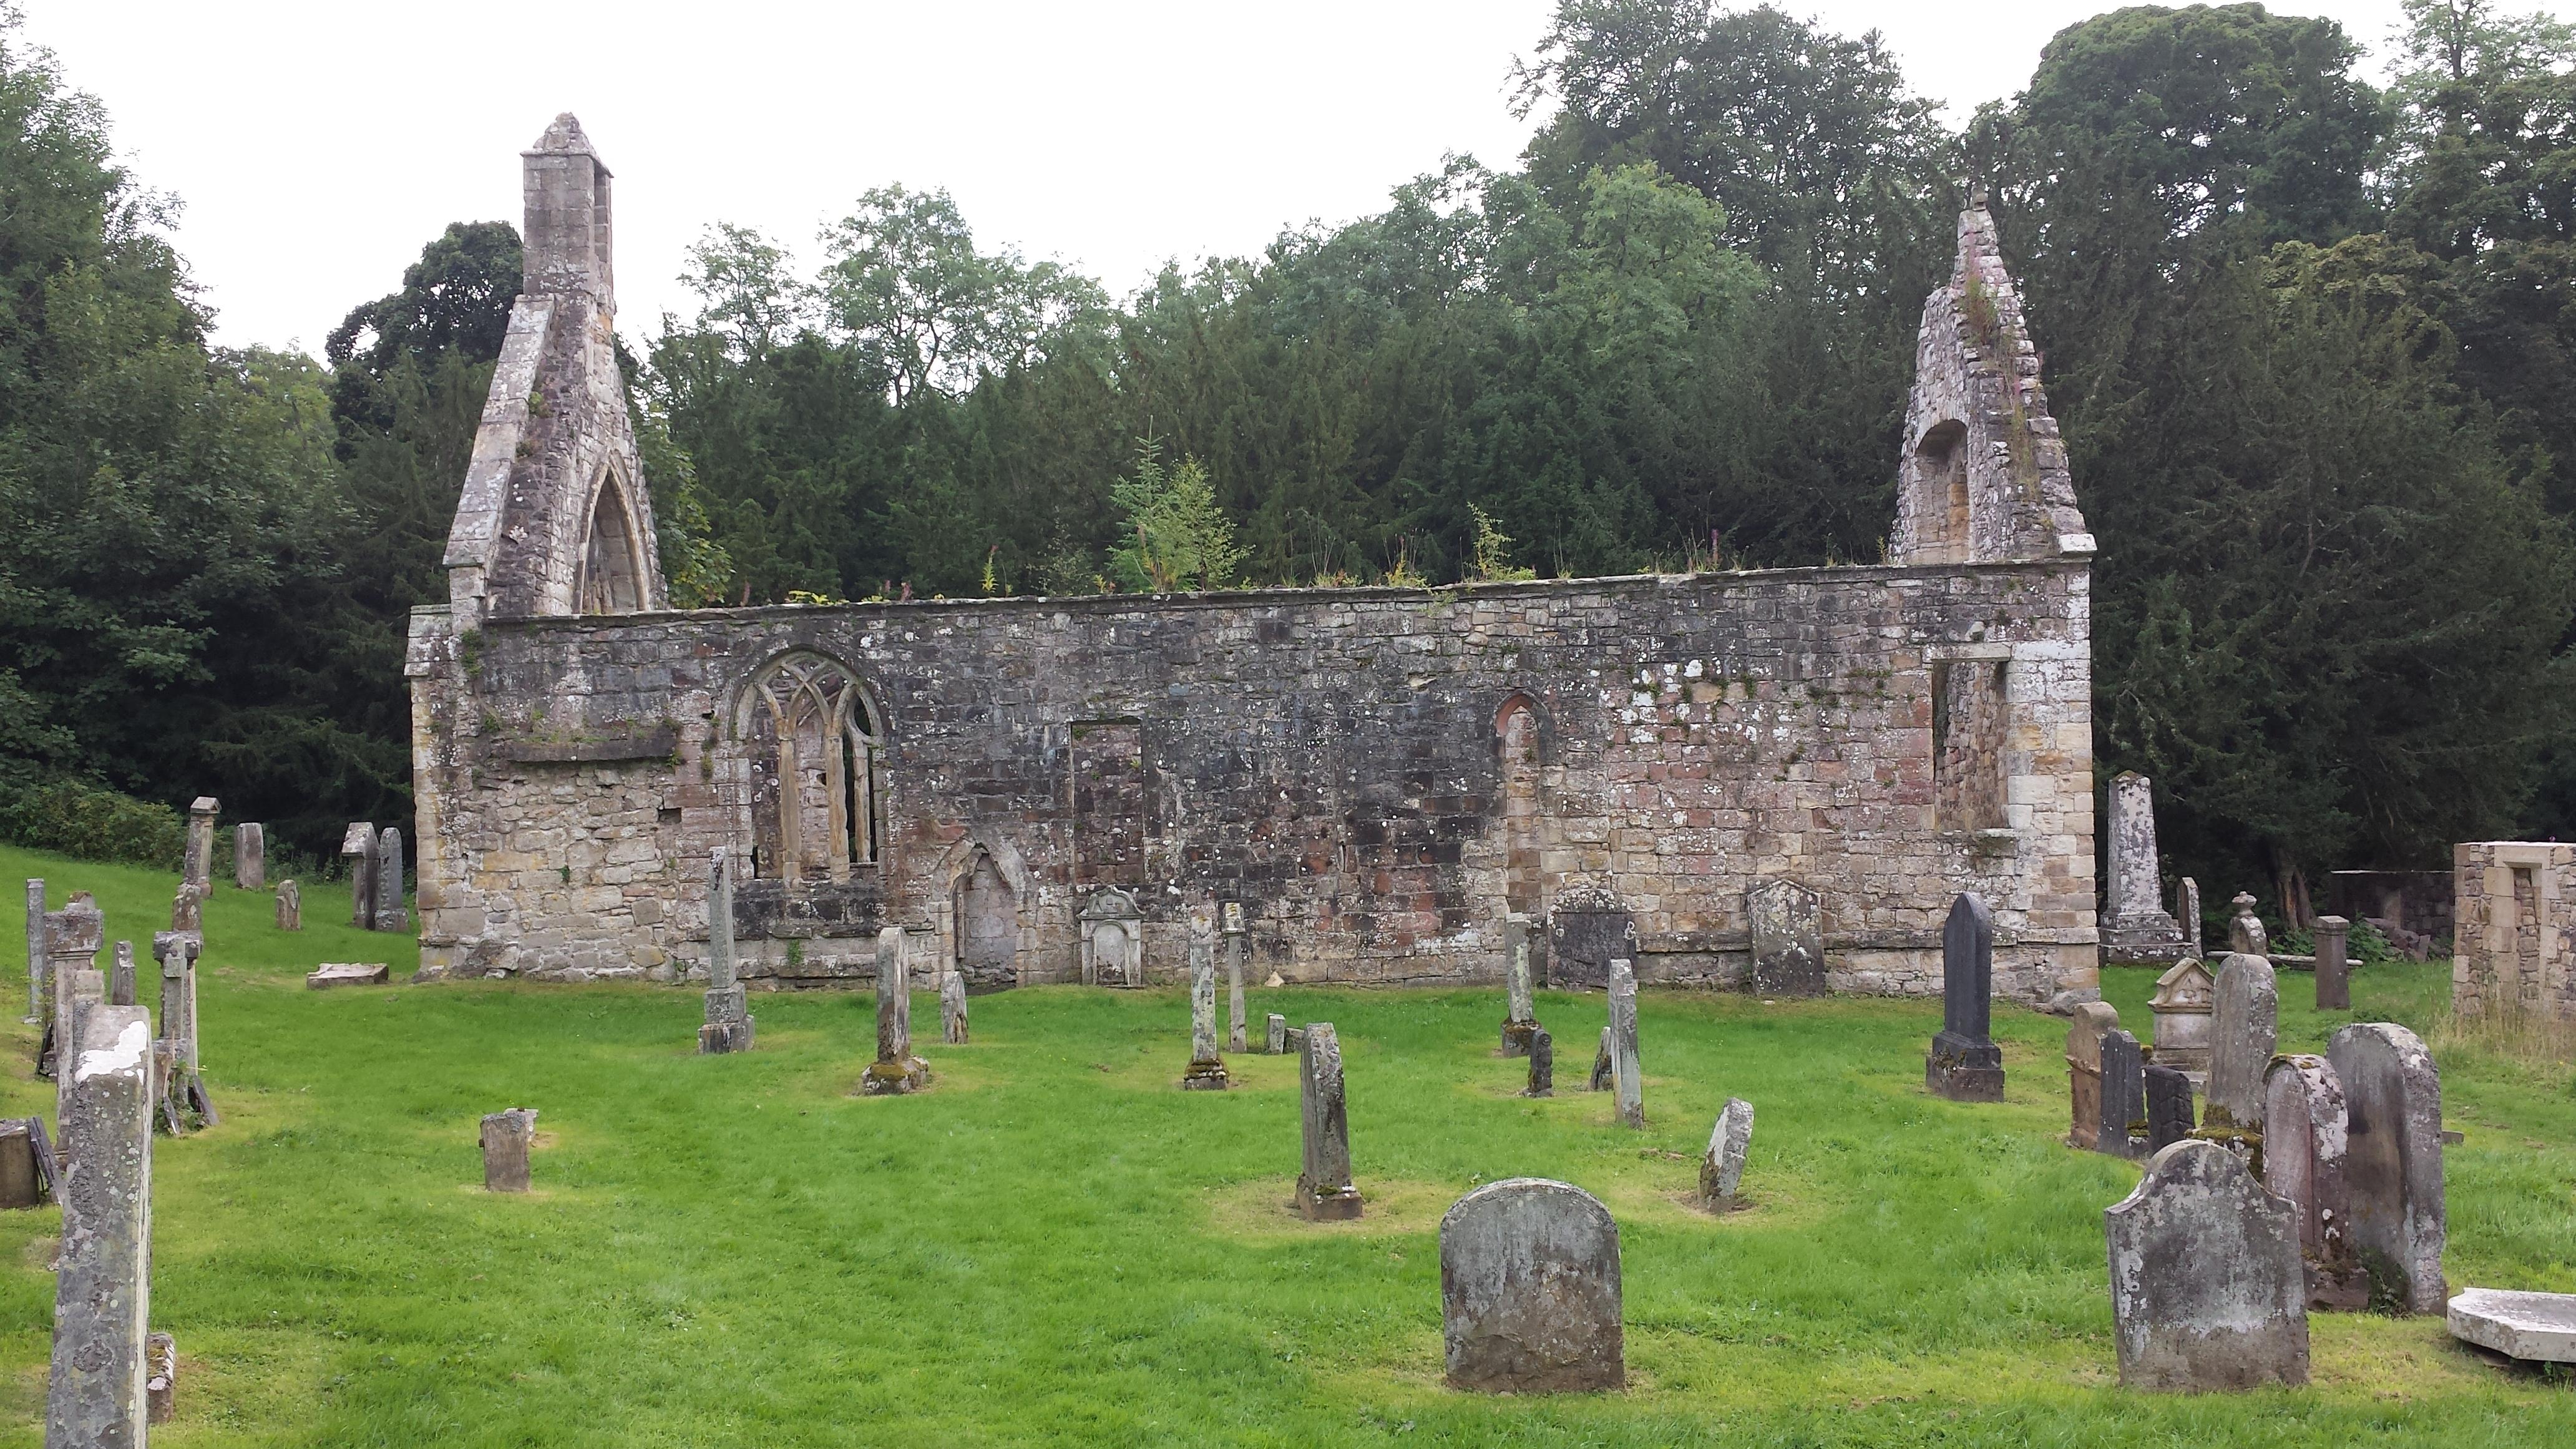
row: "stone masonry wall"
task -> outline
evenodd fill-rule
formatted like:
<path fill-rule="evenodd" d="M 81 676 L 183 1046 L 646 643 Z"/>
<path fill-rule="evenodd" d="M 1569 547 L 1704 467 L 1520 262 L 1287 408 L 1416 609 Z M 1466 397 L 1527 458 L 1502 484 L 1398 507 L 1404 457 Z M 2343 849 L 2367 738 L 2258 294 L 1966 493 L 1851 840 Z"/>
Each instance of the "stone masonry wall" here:
<path fill-rule="evenodd" d="M 821 984 L 872 974 L 875 928 L 900 923 L 940 960 L 956 960 L 961 914 L 989 950 L 998 908 L 1013 981 L 1076 979 L 1076 910 L 1095 886 L 1133 889 L 1143 909 L 1148 977 L 1180 973 L 1184 902 L 1210 895 L 1244 904 L 1256 978 L 1403 983 L 1499 981 L 1508 848 L 1498 716 L 1524 698 L 1539 720 L 1538 850 L 1543 902 L 1579 885 L 1610 888 L 1636 913 L 1643 981 L 1728 984 L 1746 974 L 1745 889 L 1787 875 L 1820 891 L 1831 981 L 1841 991 L 1920 994 L 1940 990 L 1938 928 L 1955 891 L 1978 889 L 1995 909 L 1997 994 L 2036 1002 L 2094 986 L 2095 918 L 2087 560 L 1832 569 L 1473 586 L 763 608 L 484 621 L 467 628 L 445 607 L 416 611 L 411 642 L 419 888 L 426 973 L 674 979 L 703 970 L 708 851 L 753 842 L 753 763 L 741 696 L 756 669 L 792 649 L 828 656 L 855 672 L 882 727 L 879 858 L 832 879 L 746 881 L 735 907 L 745 976 L 758 986 Z M 1934 677 L 1953 695 L 1942 724 L 1958 738 L 1936 751 Z M 1943 799 L 1992 805 L 1973 820 Z"/>
<path fill-rule="evenodd" d="M 2576 1018 L 2576 844 L 2553 842 L 2474 842 L 2455 845 L 2454 1007 L 2461 1015 L 2520 1010 L 2562 1019 Z"/>

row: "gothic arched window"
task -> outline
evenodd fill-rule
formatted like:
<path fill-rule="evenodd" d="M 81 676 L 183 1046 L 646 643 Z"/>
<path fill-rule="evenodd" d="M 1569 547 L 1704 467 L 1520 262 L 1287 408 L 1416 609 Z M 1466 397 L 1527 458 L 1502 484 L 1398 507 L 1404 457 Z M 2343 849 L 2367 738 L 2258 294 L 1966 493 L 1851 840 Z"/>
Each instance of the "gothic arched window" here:
<path fill-rule="evenodd" d="M 849 668 L 818 654 L 795 651 L 762 667 L 744 694 L 739 731 L 750 751 L 755 876 L 789 881 L 847 880 L 851 867 L 874 864 L 879 853 L 882 737 L 878 716 Z"/>

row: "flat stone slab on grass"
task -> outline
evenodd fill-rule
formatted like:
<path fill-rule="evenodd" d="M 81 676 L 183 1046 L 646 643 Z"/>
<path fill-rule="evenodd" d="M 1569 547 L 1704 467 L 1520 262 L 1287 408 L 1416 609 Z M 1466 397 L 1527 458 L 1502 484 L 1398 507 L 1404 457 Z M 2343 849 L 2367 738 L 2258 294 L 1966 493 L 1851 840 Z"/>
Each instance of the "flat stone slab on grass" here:
<path fill-rule="evenodd" d="M 2520 1360 L 2576 1363 L 2576 1295 L 2469 1288 L 2449 1300 L 2447 1320 L 2450 1333 L 2456 1338 Z"/>
<path fill-rule="evenodd" d="M 318 969 L 307 975 L 308 988 L 317 990 L 345 986 L 389 985 L 389 966 L 385 963 L 322 963 Z"/>

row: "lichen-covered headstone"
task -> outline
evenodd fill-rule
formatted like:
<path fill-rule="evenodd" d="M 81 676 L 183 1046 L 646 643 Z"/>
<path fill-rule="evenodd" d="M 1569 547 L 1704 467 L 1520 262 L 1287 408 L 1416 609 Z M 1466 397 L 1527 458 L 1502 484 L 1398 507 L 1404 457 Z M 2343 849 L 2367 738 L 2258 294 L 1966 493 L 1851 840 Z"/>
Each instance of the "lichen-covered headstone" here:
<path fill-rule="evenodd" d="M 1596 1054 L 1586 1082 L 1586 1090 L 1596 1092 L 1611 1089 L 1615 1083 L 1615 1061 L 1612 1029 L 1606 1025 L 1600 1033 Z"/>
<path fill-rule="evenodd" d="M 1634 960 L 1638 953 L 1638 938 L 1632 914 L 1614 893 L 1597 887 L 1575 887 L 1558 894 L 1549 911 L 1549 952 L 1552 984 L 1562 987 L 1606 987 L 1610 960 L 1625 958 Z"/>
<path fill-rule="evenodd" d="M 43 913 L 46 996 L 44 1004 L 45 1030 L 40 1044 L 38 1075 L 60 1081 L 59 1063 L 78 1040 L 69 1018 L 77 980 L 84 973 L 95 974 L 96 956 L 104 945 L 104 914 L 87 891 L 74 891 L 63 910 Z"/>
<path fill-rule="evenodd" d="M 1616 1120 L 1632 1129 L 1646 1126 L 1642 1111 L 1642 1079 L 1637 1008 L 1637 985 L 1631 962 L 1621 959 L 1612 961 L 1609 984 L 1610 1046 Z"/>
<path fill-rule="evenodd" d="M 46 1444 L 90 1449 L 140 1449 L 145 1442 L 147 1337 L 150 1312 L 152 1145 L 151 1030 L 143 1009 L 99 1004 L 86 1012 L 81 1034 L 64 1054 L 61 1123 L 63 1148 L 59 1198 L 63 1209 L 52 1359 L 47 1392 Z"/>
<path fill-rule="evenodd" d="M 275 896 L 275 927 L 287 931 L 299 931 L 301 927 L 301 910 L 300 887 L 297 881 L 290 878 L 280 883 Z"/>
<path fill-rule="evenodd" d="M 174 893 L 169 929 L 180 932 L 202 933 L 202 906 L 204 897 L 200 887 L 194 882 L 183 881 Z"/>
<path fill-rule="evenodd" d="M 2104 1212 L 2120 1382 L 2130 1388 L 2190 1392 L 2306 1384 L 2309 1374 L 2309 1336 L 2295 1206 L 2264 1188 L 2232 1153 L 2215 1143 L 2190 1139 L 2157 1153 L 2134 1192 Z"/>
<path fill-rule="evenodd" d="M 148 1335 L 146 1350 L 146 1383 L 147 1421 L 153 1424 L 168 1423 L 175 1415 L 175 1396 L 178 1365 L 174 1336 L 165 1332 L 155 1332 Z"/>
<path fill-rule="evenodd" d="M 1220 1054 L 1217 1031 L 1215 971 L 1215 929 L 1213 909 L 1204 903 L 1189 907 L 1188 914 L 1192 1057 L 1180 1083 L 1184 1090 L 1225 1090 L 1228 1084 L 1227 1071 Z"/>
<path fill-rule="evenodd" d="M 2101 1038 L 2101 1100 L 2095 1150 L 2111 1155 L 2134 1157 L 2142 1150 L 2146 1112 L 2143 1078 L 2143 1054 L 2132 1034 L 2115 1028 Z"/>
<path fill-rule="evenodd" d="M 1440 1230 L 1442 1301 L 1447 1384 L 1460 1390 L 1517 1393 L 1579 1392 L 1625 1387 L 1619 1238 L 1615 1221 L 1598 1200 L 1568 1183 L 1520 1177 L 1484 1185 L 1462 1198 L 1445 1213 Z"/>
<path fill-rule="evenodd" d="M 918 1091 L 927 1081 L 928 1071 L 912 1054 L 909 1021 L 908 943 L 902 927 L 890 926 L 880 929 L 877 945 L 876 1003 L 877 1055 L 862 1077 L 862 1095 L 900 1095 Z"/>
<path fill-rule="evenodd" d="M 1362 1196 L 1353 1184 L 1342 1060 L 1334 1025 L 1320 1022 L 1307 1025 L 1301 1050 L 1300 1095 L 1302 1156 L 1295 1201 L 1299 1211 L 1308 1221 L 1347 1220 L 1362 1216 Z"/>
<path fill-rule="evenodd" d="M 965 979 L 961 972 L 953 969 L 943 974 L 940 993 L 943 1034 L 943 1042 L 952 1045 L 967 1044 L 970 1039 L 969 1013 Z"/>
<path fill-rule="evenodd" d="M 2266 1186 L 2298 1207 L 2301 1247 L 2308 1275 L 2308 1301 L 2311 1309 L 2356 1309 L 2368 1306 L 2369 1292 L 2349 1240 L 2349 1200 L 2344 1181 L 2347 1129 L 2346 1107 L 2340 1083 L 2326 1057 L 2296 1053 L 2274 1058 L 2265 1076 L 2262 1166 Z"/>
<path fill-rule="evenodd" d="M 2087 1150 L 2096 1148 L 2101 1117 L 2101 1038 L 2106 1032 L 2118 1028 L 2118 1011 L 2106 1002 L 2083 1002 L 2074 1007 L 2065 1050 L 2070 1079 L 2070 1145 Z"/>
<path fill-rule="evenodd" d="M 1528 1052 L 1530 1034 L 1536 1030 L 1528 917 L 1516 913 L 1507 915 L 1503 930 L 1508 1013 L 1501 1026 L 1500 1041 L 1502 1055 L 1509 1057 L 1523 1056 Z"/>
<path fill-rule="evenodd" d="M 482 1117 L 479 1134 L 488 1191 L 522 1193 L 531 1190 L 530 1159 L 535 1131 L 536 1109 L 514 1108 Z"/>
<path fill-rule="evenodd" d="M 2107 961 L 2123 964 L 2165 964 L 2179 959 L 2185 952 L 2184 930 L 2163 908 L 2151 781 L 2135 771 L 2124 771 L 2107 786 L 2107 857 L 2106 908 L 2100 929 L 2103 954 Z"/>
<path fill-rule="evenodd" d="M 1990 910 L 1973 892 L 1958 894 L 1946 919 L 1942 935 L 1945 1025 L 1934 1039 L 1926 1061 L 1926 1085 L 1933 1093 L 1957 1101 L 1994 1102 L 2003 1100 L 2004 1074 L 2001 1049 L 1990 1036 L 1993 926 Z"/>
<path fill-rule="evenodd" d="M 756 1019 L 748 1012 L 747 992 L 739 977 L 734 915 L 735 877 L 734 850 L 719 845 L 710 852 L 708 915 L 708 989 L 704 995 L 704 1016 L 699 1035 L 699 1049 L 702 1054 L 726 1054 L 753 1049 L 756 1038 Z"/>
<path fill-rule="evenodd" d="M 1268 1013 L 1266 1017 L 1265 1053 L 1272 1055 L 1284 1054 L 1287 1049 L 1287 1031 L 1286 1016 L 1276 1013 Z"/>
<path fill-rule="evenodd" d="M 361 929 L 375 929 L 376 887 L 375 863 L 380 841 L 372 822 L 349 822 L 339 852 L 348 866 L 353 906 L 352 924 Z"/>
<path fill-rule="evenodd" d="M 2193 877 L 2181 877 L 2178 887 L 2177 920 L 2183 932 L 2187 959 L 2202 959 L 2204 934 L 2200 888 Z"/>
<path fill-rule="evenodd" d="M 2316 1007 L 2320 1010 L 2350 1010 L 2348 950 L 2350 926 L 2349 918 L 2327 915 L 2317 918 L 2314 930 L 2316 960 L 2314 986 Z"/>
<path fill-rule="evenodd" d="M 183 861 L 183 880 L 209 892 L 219 803 L 214 797 L 198 797 L 190 805 Z"/>
<path fill-rule="evenodd" d="M 2268 934 L 2255 910 L 2256 900 L 2251 894 L 2241 892 L 2230 901 L 2233 912 L 2230 922 L 2230 952 L 2236 954 L 2269 956 Z"/>
<path fill-rule="evenodd" d="M 1735 1210 L 1745 1158 L 1753 1130 L 1754 1108 L 1740 1098 L 1729 1098 L 1714 1123 L 1710 1141 L 1700 1166 L 1700 1188 L 1704 1202 L 1715 1212 Z"/>
<path fill-rule="evenodd" d="M 1553 1049 L 1552 1036 L 1544 1027 L 1538 1027 L 1531 1034 L 1527 1084 L 1523 1095 L 1533 1098 L 1553 1097 Z"/>
<path fill-rule="evenodd" d="M 405 904 L 405 866 L 401 832 L 393 826 L 386 826 L 380 834 L 374 877 L 376 896 L 373 929 L 407 934 L 410 929 L 409 913 Z"/>
<path fill-rule="evenodd" d="M 2143 1074 L 2147 1106 L 2148 1148 L 2150 1155 L 2191 1136 L 2196 1128 L 2195 1093 L 2188 1075 L 2179 1069 L 2163 1065 L 2160 1061 L 2146 1065 Z"/>
<path fill-rule="evenodd" d="M 234 867 L 237 889 L 260 890 L 266 888 L 264 841 L 264 824 L 257 822 L 247 822 L 236 825 L 234 836 Z"/>
<path fill-rule="evenodd" d="M 2207 967 L 2198 958 L 2187 958 L 2161 974 L 2149 1004 L 2153 1017 L 2153 1041 L 2157 1062 L 2203 1079 L 2210 1069 L 2216 982 Z"/>
<path fill-rule="evenodd" d="M 2262 1111 L 2262 1077 L 2274 1054 L 2277 1037 L 2277 981 L 2269 960 L 2257 954 L 2233 953 L 2224 959 L 2217 974 L 2213 1015 L 2210 1076 L 2202 1132 L 2259 1133 Z"/>
<path fill-rule="evenodd" d="M 136 958 L 131 941 L 120 940 L 115 943 L 112 968 L 110 972 L 107 999 L 108 1004 L 119 1006 L 133 1006 L 137 1004 Z"/>
<path fill-rule="evenodd" d="M 2373 1304 L 2404 1313 L 2440 1312 L 2445 1300 L 2442 1258 L 2447 1239 L 2440 1078 L 2432 1057 L 2415 1033 L 2391 1023 L 2346 1025 L 2331 1038 L 2327 1056 L 2344 1093 L 2347 1123 L 2344 1181 L 2351 1209 L 2351 1242 L 2373 1285 Z"/>
<path fill-rule="evenodd" d="M 1816 997 L 1827 992 L 1826 966 L 1821 935 L 1820 901 L 1816 892 L 1796 882 L 1777 878 L 1758 882 L 1747 891 L 1747 916 L 1752 954 L 1753 988 L 1758 995 L 1769 997 Z"/>

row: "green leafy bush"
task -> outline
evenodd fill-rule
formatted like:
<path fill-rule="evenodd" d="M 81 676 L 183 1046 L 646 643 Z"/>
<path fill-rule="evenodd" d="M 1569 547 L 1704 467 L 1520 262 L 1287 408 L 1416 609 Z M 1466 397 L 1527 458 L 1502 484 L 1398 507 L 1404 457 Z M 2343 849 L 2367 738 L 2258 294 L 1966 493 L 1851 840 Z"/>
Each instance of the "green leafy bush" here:
<path fill-rule="evenodd" d="M 186 825 L 179 812 L 169 806 L 143 801 L 76 780 L 57 779 L 31 783 L 0 782 L 0 841 L 95 860 L 117 861 L 177 870 L 184 854 Z"/>

